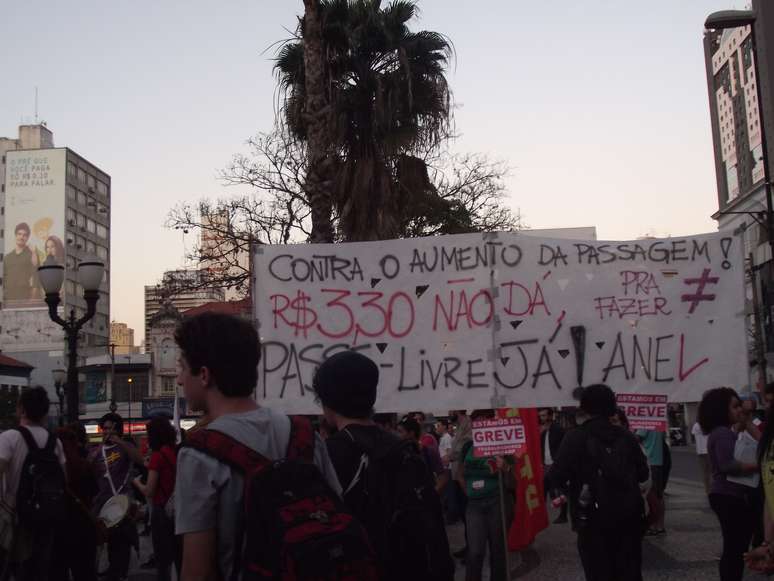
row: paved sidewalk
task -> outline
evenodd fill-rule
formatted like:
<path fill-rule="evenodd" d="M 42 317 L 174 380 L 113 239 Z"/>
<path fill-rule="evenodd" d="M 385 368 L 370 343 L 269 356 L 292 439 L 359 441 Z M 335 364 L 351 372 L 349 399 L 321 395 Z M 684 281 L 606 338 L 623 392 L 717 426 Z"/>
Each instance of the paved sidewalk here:
<path fill-rule="evenodd" d="M 720 530 L 715 516 L 709 508 L 702 486 L 696 481 L 672 477 L 669 484 L 667 499 L 668 508 L 666 522 L 668 534 L 654 539 L 646 538 L 643 549 L 644 581 L 704 581 L 718 578 L 717 568 L 721 545 Z M 575 545 L 576 537 L 568 525 L 552 525 L 538 537 L 530 549 L 512 555 L 512 579 L 527 581 L 584 581 Z M 145 561 L 152 552 L 150 537 L 141 537 L 141 555 L 132 554 L 131 581 L 150 581 L 155 579 L 155 571 L 144 571 L 139 568 L 140 563 Z M 464 544 L 462 525 L 449 526 L 450 543 L 454 551 Z M 464 567 L 458 560 L 455 580 L 464 581 Z M 762 581 L 767 578 L 749 573 L 744 579 Z M 483 579 L 489 579 L 487 570 Z"/>
<path fill-rule="evenodd" d="M 698 482 L 674 478 L 669 483 L 667 499 L 667 535 L 655 538 L 645 538 L 643 549 L 643 581 L 703 581 L 718 579 L 718 557 L 721 551 L 721 539 L 719 526 L 716 517 L 710 509 L 702 487 Z M 540 534 L 531 549 L 512 555 L 512 579 L 527 581 L 585 581 L 576 548 L 576 537 L 568 525 L 552 525 Z M 461 526 L 454 526 L 449 529 L 450 540 L 455 550 L 462 545 L 463 535 Z M 464 568 L 458 562 L 456 580 L 464 580 Z M 763 580 L 764 576 L 749 574 L 744 579 Z M 489 579 L 487 570 L 483 579 Z"/>

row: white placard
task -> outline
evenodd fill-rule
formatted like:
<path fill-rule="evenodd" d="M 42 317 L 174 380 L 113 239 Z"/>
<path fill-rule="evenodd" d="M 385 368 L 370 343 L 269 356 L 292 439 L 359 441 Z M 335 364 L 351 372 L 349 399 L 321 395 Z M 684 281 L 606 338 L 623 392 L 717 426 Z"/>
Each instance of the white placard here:
<path fill-rule="evenodd" d="M 629 394 L 617 394 L 617 404 L 625 413 L 629 422 L 631 430 L 649 430 L 663 432 L 668 432 L 667 397 L 663 395 Z"/>
<path fill-rule="evenodd" d="M 479 458 L 484 457 L 513 455 L 523 449 L 526 445 L 526 434 L 522 419 L 515 417 L 487 420 L 480 420 L 472 422 L 472 433 L 474 456 Z"/>
<path fill-rule="evenodd" d="M 316 366 L 332 354 L 348 348 L 358 349 L 376 361 L 381 373 L 377 404 L 378 411 L 399 411 L 573 405 L 576 387 L 605 382 L 619 392 L 669 396 L 670 401 L 699 401 L 706 388 L 717 385 L 740 386 L 747 378 L 742 249 L 739 239 L 723 233 L 684 238 L 615 242 L 548 239 L 511 233 L 490 233 L 350 244 L 262 246 L 255 253 L 254 307 L 263 344 L 257 393 L 258 401 L 292 413 L 318 413 L 311 385 Z"/>

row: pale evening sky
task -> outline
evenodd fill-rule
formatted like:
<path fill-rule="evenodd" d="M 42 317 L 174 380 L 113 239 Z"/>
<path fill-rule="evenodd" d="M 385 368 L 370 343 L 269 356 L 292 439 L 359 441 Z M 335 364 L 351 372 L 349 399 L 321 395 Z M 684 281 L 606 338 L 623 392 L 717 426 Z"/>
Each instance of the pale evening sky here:
<path fill-rule="evenodd" d="M 511 164 L 509 205 L 519 208 L 531 228 L 597 225 L 600 239 L 629 239 L 647 234 L 682 235 L 715 230 L 716 191 L 702 43 L 703 19 L 714 10 L 745 7 L 741 0 L 556 0 L 552 2 L 420 0 L 421 16 L 415 27 L 439 31 L 451 37 L 458 55 L 449 76 L 456 104 L 457 152 L 484 152 Z M 39 115 L 54 133 L 55 145 L 71 148 L 112 175 L 112 319 L 129 323 L 140 342 L 143 328 L 143 285 L 156 283 L 163 271 L 183 266 L 184 236 L 162 227 L 169 209 L 181 201 L 240 193 L 221 186 L 216 175 L 252 134 L 271 129 L 274 115 L 275 82 L 270 44 L 287 37 L 303 7 L 301 0 L 230 0 L 226 2 L 123 0 L 31 0 L 6 6 L 0 26 L 4 49 L 0 54 L 0 135 L 14 137 L 20 120 L 31 120 L 35 86 L 39 87 Z"/>

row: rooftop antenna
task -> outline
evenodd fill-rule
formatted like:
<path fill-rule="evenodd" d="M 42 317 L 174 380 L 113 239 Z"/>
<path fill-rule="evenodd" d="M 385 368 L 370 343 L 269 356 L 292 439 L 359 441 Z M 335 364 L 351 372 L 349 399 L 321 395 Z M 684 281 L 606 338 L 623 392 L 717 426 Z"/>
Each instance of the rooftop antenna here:
<path fill-rule="evenodd" d="M 38 88 L 36 85 L 35 90 L 34 111 L 35 120 L 35 124 L 38 124 Z"/>

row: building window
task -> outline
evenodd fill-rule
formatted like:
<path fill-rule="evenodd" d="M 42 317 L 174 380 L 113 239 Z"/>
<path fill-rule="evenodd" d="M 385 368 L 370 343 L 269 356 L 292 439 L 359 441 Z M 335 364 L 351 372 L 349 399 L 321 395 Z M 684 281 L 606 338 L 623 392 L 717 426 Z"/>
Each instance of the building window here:
<path fill-rule="evenodd" d="M 76 215 L 78 228 L 79 227 L 85 229 L 86 227 L 87 219 L 85 215 L 78 213 Z"/>
<path fill-rule="evenodd" d="M 97 181 L 97 185 L 96 189 L 99 194 L 104 195 L 106 196 L 108 191 L 107 185 L 103 182 L 101 181 Z"/>
<path fill-rule="evenodd" d="M 92 254 L 92 255 L 96 253 L 96 247 L 95 243 L 87 239 L 86 244 L 86 251 L 88 254 Z"/>
<path fill-rule="evenodd" d="M 97 256 L 103 260 L 107 260 L 107 257 L 108 253 L 106 248 L 102 246 L 98 245 L 97 244 L 96 250 Z"/>
<path fill-rule="evenodd" d="M 143 398 L 148 397 L 148 392 L 149 384 L 147 372 L 141 371 L 135 373 L 123 372 L 116 373 L 115 384 L 113 390 L 113 397 L 118 402 L 141 402 Z M 140 410 L 138 409 L 138 416 Z"/>
<path fill-rule="evenodd" d="M 78 168 L 78 178 L 80 181 L 85 183 L 87 179 L 87 174 L 84 169 L 80 168 Z"/>
<path fill-rule="evenodd" d="M 735 199 L 739 193 L 739 189 L 738 172 L 736 166 L 731 166 L 733 167 L 728 168 L 726 176 L 727 178 L 728 201 Z"/>
<path fill-rule="evenodd" d="M 72 201 L 76 201 L 77 199 L 77 192 L 74 186 L 68 185 L 67 188 L 67 195 L 68 199 Z"/>
<path fill-rule="evenodd" d="M 76 224 L 76 213 L 72 208 L 68 208 L 66 212 L 67 220 L 69 225 L 71 226 L 75 226 Z"/>
<path fill-rule="evenodd" d="M 104 225 L 98 224 L 96 226 L 96 233 L 100 238 L 107 239 L 108 235 L 108 231 L 106 227 Z"/>
<path fill-rule="evenodd" d="M 74 178 L 77 177 L 78 173 L 76 165 L 72 162 L 68 162 L 67 165 L 67 171 L 68 175 Z"/>
<path fill-rule="evenodd" d="M 161 393 L 164 395 L 175 395 L 176 391 L 176 378 L 173 376 L 162 376 L 161 379 L 162 384 L 161 387 Z"/>
<path fill-rule="evenodd" d="M 85 206 L 87 202 L 87 197 L 85 193 L 78 190 L 77 195 L 77 200 L 78 204 Z"/>
<path fill-rule="evenodd" d="M 96 189 L 96 181 L 94 176 L 90 175 L 87 176 L 87 181 L 89 188 L 93 190 Z"/>
<path fill-rule="evenodd" d="M 96 223 L 91 219 L 87 219 L 87 231 L 90 233 L 95 234 L 96 232 Z"/>

